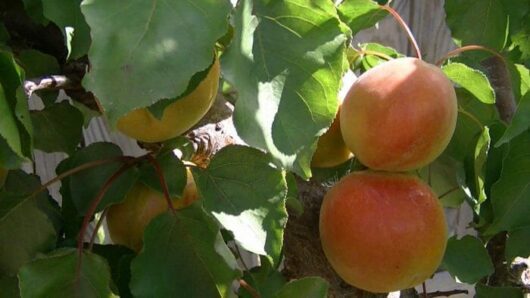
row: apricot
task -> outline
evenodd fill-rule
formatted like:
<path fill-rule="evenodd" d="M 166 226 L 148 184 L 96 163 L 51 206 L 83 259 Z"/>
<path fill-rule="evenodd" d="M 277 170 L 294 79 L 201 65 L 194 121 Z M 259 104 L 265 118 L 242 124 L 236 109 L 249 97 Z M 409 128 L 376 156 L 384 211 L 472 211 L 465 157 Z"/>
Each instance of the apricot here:
<path fill-rule="evenodd" d="M 330 127 L 323 135 L 319 137 L 316 150 L 312 158 L 311 165 L 312 167 L 321 168 L 327 168 L 337 166 L 347 161 L 353 156 L 350 150 L 346 146 L 342 137 L 340 126 L 339 112 Z"/>
<path fill-rule="evenodd" d="M 146 227 L 153 218 L 168 210 L 168 206 L 165 198 L 163 194 L 147 186 L 138 181 L 127 194 L 124 200 L 120 203 L 109 207 L 106 219 L 110 237 L 115 244 L 120 244 L 128 247 L 138 252 L 141 250 L 143 243 L 143 234 Z M 187 170 L 187 183 L 181 198 L 171 199 L 175 209 L 181 209 L 190 205 L 198 199 L 196 185 L 189 169 Z"/>
<path fill-rule="evenodd" d="M 324 198 L 320 212 L 320 237 L 323 250 L 329 262 L 338 275 L 348 283 L 358 288 L 377 293 L 390 292 L 412 287 L 422 282 L 433 274 L 440 264 L 445 251 L 447 234 L 444 212 L 442 206 L 430 187 L 414 176 L 407 174 L 364 171 L 353 173 L 344 177 L 328 191 Z"/>
<path fill-rule="evenodd" d="M 215 60 L 207 75 L 192 92 L 182 98 L 167 106 L 164 111 L 161 119 L 156 118 L 147 108 L 143 108 L 135 109 L 119 119 L 117 123 L 118 130 L 130 137 L 143 142 L 162 142 L 180 135 L 188 130 L 198 123 L 211 107 L 214 101 L 217 92 L 220 74 L 220 65 L 219 60 L 216 55 Z"/>
<path fill-rule="evenodd" d="M 408 171 L 425 166 L 438 157 L 448 145 L 455 129 L 457 117 L 457 99 L 452 83 L 439 68 L 415 58 L 397 58 L 381 64 L 362 74 L 352 86 L 342 105 L 340 117 L 341 131 L 346 145 L 363 164 L 373 169 L 391 171 Z"/>

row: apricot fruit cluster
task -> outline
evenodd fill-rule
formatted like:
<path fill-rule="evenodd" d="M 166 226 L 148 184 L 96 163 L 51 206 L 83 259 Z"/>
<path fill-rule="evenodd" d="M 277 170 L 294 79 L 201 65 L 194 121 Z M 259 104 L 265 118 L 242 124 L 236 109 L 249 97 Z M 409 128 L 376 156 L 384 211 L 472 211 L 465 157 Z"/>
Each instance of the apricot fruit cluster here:
<path fill-rule="evenodd" d="M 415 58 L 399 58 L 381 64 L 362 74 L 352 86 L 341 107 L 339 117 L 341 134 L 346 146 L 358 160 L 371 169 L 352 173 L 344 177 L 328 191 L 324 198 L 320 212 L 320 236 L 323 250 L 330 264 L 340 277 L 353 286 L 371 292 L 380 293 L 400 290 L 417 285 L 431 276 L 441 263 L 446 247 L 447 231 L 443 207 L 429 186 L 413 175 L 406 173 L 429 164 L 441 154 L 448 144 L 456 127 L 457 109 L 456 94 L 450 81 L 439 68 Z"/>

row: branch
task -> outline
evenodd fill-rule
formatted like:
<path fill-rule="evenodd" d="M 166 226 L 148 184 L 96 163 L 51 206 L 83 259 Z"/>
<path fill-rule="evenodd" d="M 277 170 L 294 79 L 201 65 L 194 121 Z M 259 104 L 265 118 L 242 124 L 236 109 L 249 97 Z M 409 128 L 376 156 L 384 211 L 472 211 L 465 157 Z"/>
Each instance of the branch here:
<path fill-rule="evenodd" d="M 439 291 L 428 293 L 427 293 L 426 297 L 432 298 L 435 297 L 449 297 L 453 295 L 462 294 L 468 294 L 468 292 L 467 290 L 463 290 L 455 289 L 456 290 L 444 291 Z"/>
<path fill-rule="evenodd" d="M 512 87 L 511 80 L 505 61 L 502 57 L 497 56 L 493 56 L 481 62 L 485 69 L 488 77 L 495 92 L 496 100 L 496 106 L 502 120 L 508 123 L 510 123 L 515 112 L 516 108 L 516 104 Z"/>
<path fill-rule="evenodd" d="M 24 82 L 24 89 L 27 96 L 30 97 L 35 91 L 42 90 L 48 90 L 69 89 L 78 90 L 82 89 L 80 82 L 72 79 L 66 76 L 60 75 L 50 75 L 37 78 L 29 79 Z"/>

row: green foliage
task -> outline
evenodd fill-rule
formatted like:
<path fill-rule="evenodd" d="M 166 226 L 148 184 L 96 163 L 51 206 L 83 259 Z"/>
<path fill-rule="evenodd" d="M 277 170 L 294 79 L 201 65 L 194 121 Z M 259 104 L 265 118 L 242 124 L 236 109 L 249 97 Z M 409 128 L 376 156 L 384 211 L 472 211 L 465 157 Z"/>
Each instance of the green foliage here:
<path fill-rule="evenodd" d="M 26 174 L 21 171 L 11 171 L 8 177 L 5 186 L 0 192 L 0 248 L 0 276 L 15 276 L 20 267 L 32 259 L 39 253 L 46 252 L 54 248 L 58 232 L 54 223 L 53 217 L 57 216 L 45 192 L 33 193 L 41 187 L 37 177 Z M 17 249 L 8 249 L 10 246 Z"/>
<path fill-rule="evenodd" d="M 453 39 L 460 45 L 465 45 L 476 44 L 488 47 L 497 50 L 503 49 L 506 43 L 507 26 L 509 17 L 504 10 L 502 2 L 506 1 L 494 0 L 449 0 L 445 2 L 445 8 L 447 15 L 447 22 L 451 30 Z"/>
<path fill-rule="evenodd" d="M 278 297 L 327 297 L 330 284 L 318 277 L 308 277 L 288 282 L 278 267 L 282 264 L 286 223 L 290 216 L 317 216 L 298 199 L 300 181 L 306 178 L 329 187 L 351 172 L 366 169 L 354 158 L 337 167 L 323 169 L 309 168 L 318 137 L 326 131 L 336 116 L 341 79 L 348 67 L 360 74 L 386 61 L 405 56 L 392 48 L 375 42 L 350 45 L 352 38 L 363 29 L 372 28 L 389 13 L 380 7 L 388 1 L 358 0 L 331 1 L 327 0 L 240 0 L 235 8 L 226 0 L 161 1 L 73 0 L 13 0 L 0 3 L 0 171 L 11 168 L 5 185 L 0 187 L 0 297 L 230 297 Z M 442 266 L 463 282 L 476 283 L 477 297 L 523 297 L 520 288 L 490 287 L 486 278 L 495 272 L 492 260 L 483 243 L 502 232 L 507 232 L 505 259 L 508 265 L 514 258 L 530 256 L 530 71 L 530 6 L 528 0 L 445 0 L 445 11 L 452 38 L 460 45 L 479 45 L 500 52 L 509 71 L 516 107 L 511 122 L 501 118 L 496 106 L 503 105 L 484 71 L 486 54 L 469 53 L 453 58 L 441 68 L 455 84 L 459 112 L 455 133 L 447 149 L 436 161 L 414 173 L 430 185 L 445 207 L 457 208 L 468 203 L 475 214 L 469 225 L 478 230 L 478 237 L 450 238 Z M 232 145 L 218 150 L 216 143 L 194 147 L 195 134 L 181 136 L 161 144 L 140 144 L 151 156 L 127 157 L 117 145 L 106 143 L 85 144 L 82 130 L 94 116 L 102 114 L 111 128 L 121 116 L 138 107 L 147 107 L 158 118 L 166 106 L 192 91 L 211 67 L 215 51 L 221 60 L 222 81 L 234 107 L 233 121 L 239 137 L 249 146 Z M 95 244 L 91 250 L 74 250 L 84 218 L 94 227 L 106 208 L 121 201 L 134 184 L 140 182 L 163 194 L 165 188 L 150 158 L 159 165 L 171 198 L 181 197 L 187 182 L 186 166 L 191 168 L 200 200 L 174 213 L 168 211 L 151 221 L 144 234 L 144 247 L 138 254 L 122 246 Z M 53 200 L 35 175 L 26 174 L 19 168 L 41 170 L 31 158 L 36 150 L 69 154 L 54 170 L 61 178 L 60 205 Z M 45 105 L 42 110 L 29 111 L 24 79 L 38 84 L 42 76 L 63 75 L 70 80 L 66 90 L 73 100 L 56 103 L 61 85 L 35 91 Z M 260 256 L 260 266 L 249 269 L 236 259 L 236 247 Z M 96 197 L 106 191 L 94 214 L 88 212 Z M 212 146 L 216 154 L 202 160 Z M 175 148 L 184 153 L 179 158 L 172 152 Z M 92 233 L 84 233 L 86 245 Z"/>
<path fill-rule="evenodd" d="M 341 18 L 350 28 L 352 31 L 353 36 L 360 31 L 360 30 L 374 26 L 378 21 L 385 17 L 388 13 L 384 10 L 380 8 L 379 4 L 371 0 L 346 0 L 338 7 L 338 11 Z"/>
<path fill-rule="evenodd" d="M 494 269 L 493 264 L 482 242 L 477 238 L 470 236 L 465 236 L 459 240 L 452 236 L 448 241 L 446 252 L 442 263 L 442 267 L 448 270 L 451 275 L 456 277 L 461 281 L 472 284 L 478 282 L 481 278 L 493 273 Z"/>
<path fill-rule="evenodd" d="M 31 114 L 31 119 L 34 126 L 34 132 L 35 134 L 34 143 L 35 148 L 47 152 L 60 152 L 73 153 L 80 142 L 82 137 L 83 116 L 81 112 L 67 102 L 63 102 L 51 105 L 40 111 L 33 111 Z"/>
<path fill-rule="evenodd" d="M 74 249 L 61 249 L 39 258 L 27 264 L 21 269 L 19 275 L 21 297 L 80 297 L 84 298 L 95 297 L 111 297 L 110 284 L 110 274 L 108 265 L 103 258 L 88 252 L 83 252 L 81 256 Z M 78 259 L 82 256 L 82 262 Z"/>
<path fill-rule="evenodd" d="M 65 179 L 61 187 L 63 194 L 67 191 L 79 215 L 83 215 L 88 209 L 91 203 L 95 198 L 106 181 L 120 169 L 121 165 L 119 158 L 123 154 L 117 145 L 109 143 L 95 143 L 77 151 L 67 159 L 63 160 L 58 168 L 58 173 L 60 174 L 87 163 L 92 162 L 115 159 L 115 162 L 109 163 L 82 171 L 72 175 Z M 111 204 L 120 202 L 135 182 L 138 176 L 138 171 L 134 168 L 127 171 L 116 179 L 111 185 L 95 211 L 100 211 Z"/>
<path fill-rule="evenodd" d="M 198 189 L 203 199 L 204 208 L 212 214 L 223 226 L 234 234 L 235 241 L 248 251 L 258 254 L 269 256 L 274 264 L 279 261 L 283 240 L 283 232 L 287 218 L 287 213 L 285 207 L 285 199 L 287 195 L 287 185 L 283 173 L 271 165 L 270 157 L 255 149 L 241 146 L 227 146 L 217 153 L 206 170 L 192 169 Z"/>
<path fill-rule="evenodd" d="M 269 151 L 277 164 L 305 178 L 311 177 L 310 162 L 318 137 L 330 125 L 336 114 L 338 105 L 337 95 L 342 75 L 345 70 L 345 44 L 347 37 L 343 32 L 337 13 L 331 2 L 326 0 L 310 1 L 306 0 L 284 1 L 255 1 L 245 0 L 239 2 L 234 18 L 235 31 L 234 40 L 222 59 L 223 73 L 225 77 L 239 92 L 234 114 L 234 123 L 239 136 L 249 145 Z"/>
<path fill-rule="evenodd" d="M 489 104 L 495 104 L 495 95 L 493 89 L 490 84 L 486 76 L 481 72 L 477 70 L 471 68 L 461 63 L 450 63 L 442 68 L 444 72 L 448 77 L 450 79 L 461 87 L 464 88 L 472 94 L 479 100 L 484 103 Z"/>
<path fill-rule="evenodd" d="M 324 298 L 328 296 L 328 291 L 329 285 L 326 281 L 321 278 L 317 277 L 307 277 L 297 280 L 291 281 L 284 286 L 276 295 L 275 297 L 280 298 L 287 298 L 297 296 L 301 297 L 314 298 Z"/>
<path fill-rule="evenodd" d="M 228 2 L 205 0 L 161 2 L 137 1 L 130 1 L 125 8 L 122 1 L 99 0 L 83 2 L 81 9 L 91 30 L 92 42 L 88 55 L 91 62 L 91 70 L 84 78 L 83 85 L 94 93 L 103 106 L 110 121 L 113 125 L 120 116 L 135 108 L 148 106 L 160 99 L 176 97 L 185 91 L 191 78 L 196 72 L 206 69 L 213 60 L 215 42 L 226 32 L 229 7 Z M 188 41 L 193 36 L 193 42 Z"/>
<path fill-rule="evenodd" d="M 232 280 L 239 275 L 235 259 L 224 242 L 215 221 L 196 205 L 173 213 L 167 212 L 154 219 L 148 226 L 144 235 L 144 247 L 138 256 L 131 263 L 131 279 L 130 283 L 132 294 L 137 297 L 175 297 L 179 296 L 188 297 L 226 297 L 231 289 Z"/>
<path fill-rule="evenodd" d="M 164 176 L 165 181 L 167 185 L 169 193 L 172 198 L 181 196 L 187 181 L 186 177 L 187 173 L 184 165 L 180 159 L 174 155 L 172 151 L 167 151 L 157 156 L 156 160 L 160 166 Z M 140 181 L 163 194 L 164 191 L 154 165 L 150 162 L 144 162 L 144 164 L 140 166 Z"/>
<path fill-rule="evenodd" d="M 523 294 L 521 290 L 517 288 L 511 287 L 491 287 L 479 284 L 476 288 L 476 296 L 474 297 L 481 298 L 523 298 Z"/>
<path fill-rule="evenodd" d="M 506 249 L 505 253 L 507 261 L 511 261 L 517 257 L 521 257 L 525 258 L 530 257 L 530 227 L 526 226 L 528 227 L 523 227 L 512 231 L 508 234 L 508 238 L 506 244 Z"/>

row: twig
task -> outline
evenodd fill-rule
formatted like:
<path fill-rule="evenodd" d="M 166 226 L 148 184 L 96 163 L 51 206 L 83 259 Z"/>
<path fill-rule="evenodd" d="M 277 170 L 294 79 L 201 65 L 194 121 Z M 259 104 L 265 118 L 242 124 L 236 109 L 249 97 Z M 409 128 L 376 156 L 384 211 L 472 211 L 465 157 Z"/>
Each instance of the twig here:
<path fill-rule="evenodd" d="M 477 45 L 467 45 L 448 52 L 447 54 L 436 62 L 435 65 L 440 66 L 444 63 L 443 62 L 450 58 L 458 55 L 464 52 L 469 51 L 483 51 L 491 54 L 503 60 L 504 62 L 504 57 L 497 52 L 493 50 L 483 46 Z"/>
<path fill-rule="evenodd" d="M 437 297 L 448 297 L 453 295 L 462 294 L 468 294 L 468 290 L 464 290 L 456 289 L 455 290 L 445 291 L 439 291 L 428 293 L 427 293 L 426 297 L 430 298 Z"/>
<path fill-rule="evenodd" d="M 102 200 L 104 196 L 113 184 L 113 182 L 117 179 L 124 173 L 136 164 L 132 162 L 123 165 L 110 177 L 107 179 L 92 202 L 89 208 L 86 213 L 85 213 L 80 231 L 78 235 L 77 244 L 77 250 L 78 256 L 76 268 L 76 283 L 79 281 L 80 277 L 82 261 L 84 237 L 86 233 L 90 220 L 95 212 L 99 204 Z"/>
<path fill-rule="evenodd" d="M 82 89 L 80 82 L 63 75 L 49 75 L 38 78 L 29 79 L 24 81 L 24 89 L 27 96 L 30 97 L 35 91 L 47 89 L 55 90 L 60 89 L 70 90 L 71 89 Z"/>
<path fill-rule="evenodd" d="M 148 154 L 147 157 L 148 160 L 153 166 L 157 175 L 163 191 L 168 207 L 171 211 L 174 216 L 176 212 L 176 211 L 173 205 L 169 192 L 166 180 L 165 179 L 163 172 L 157 160 L 150 154 Z"/>

